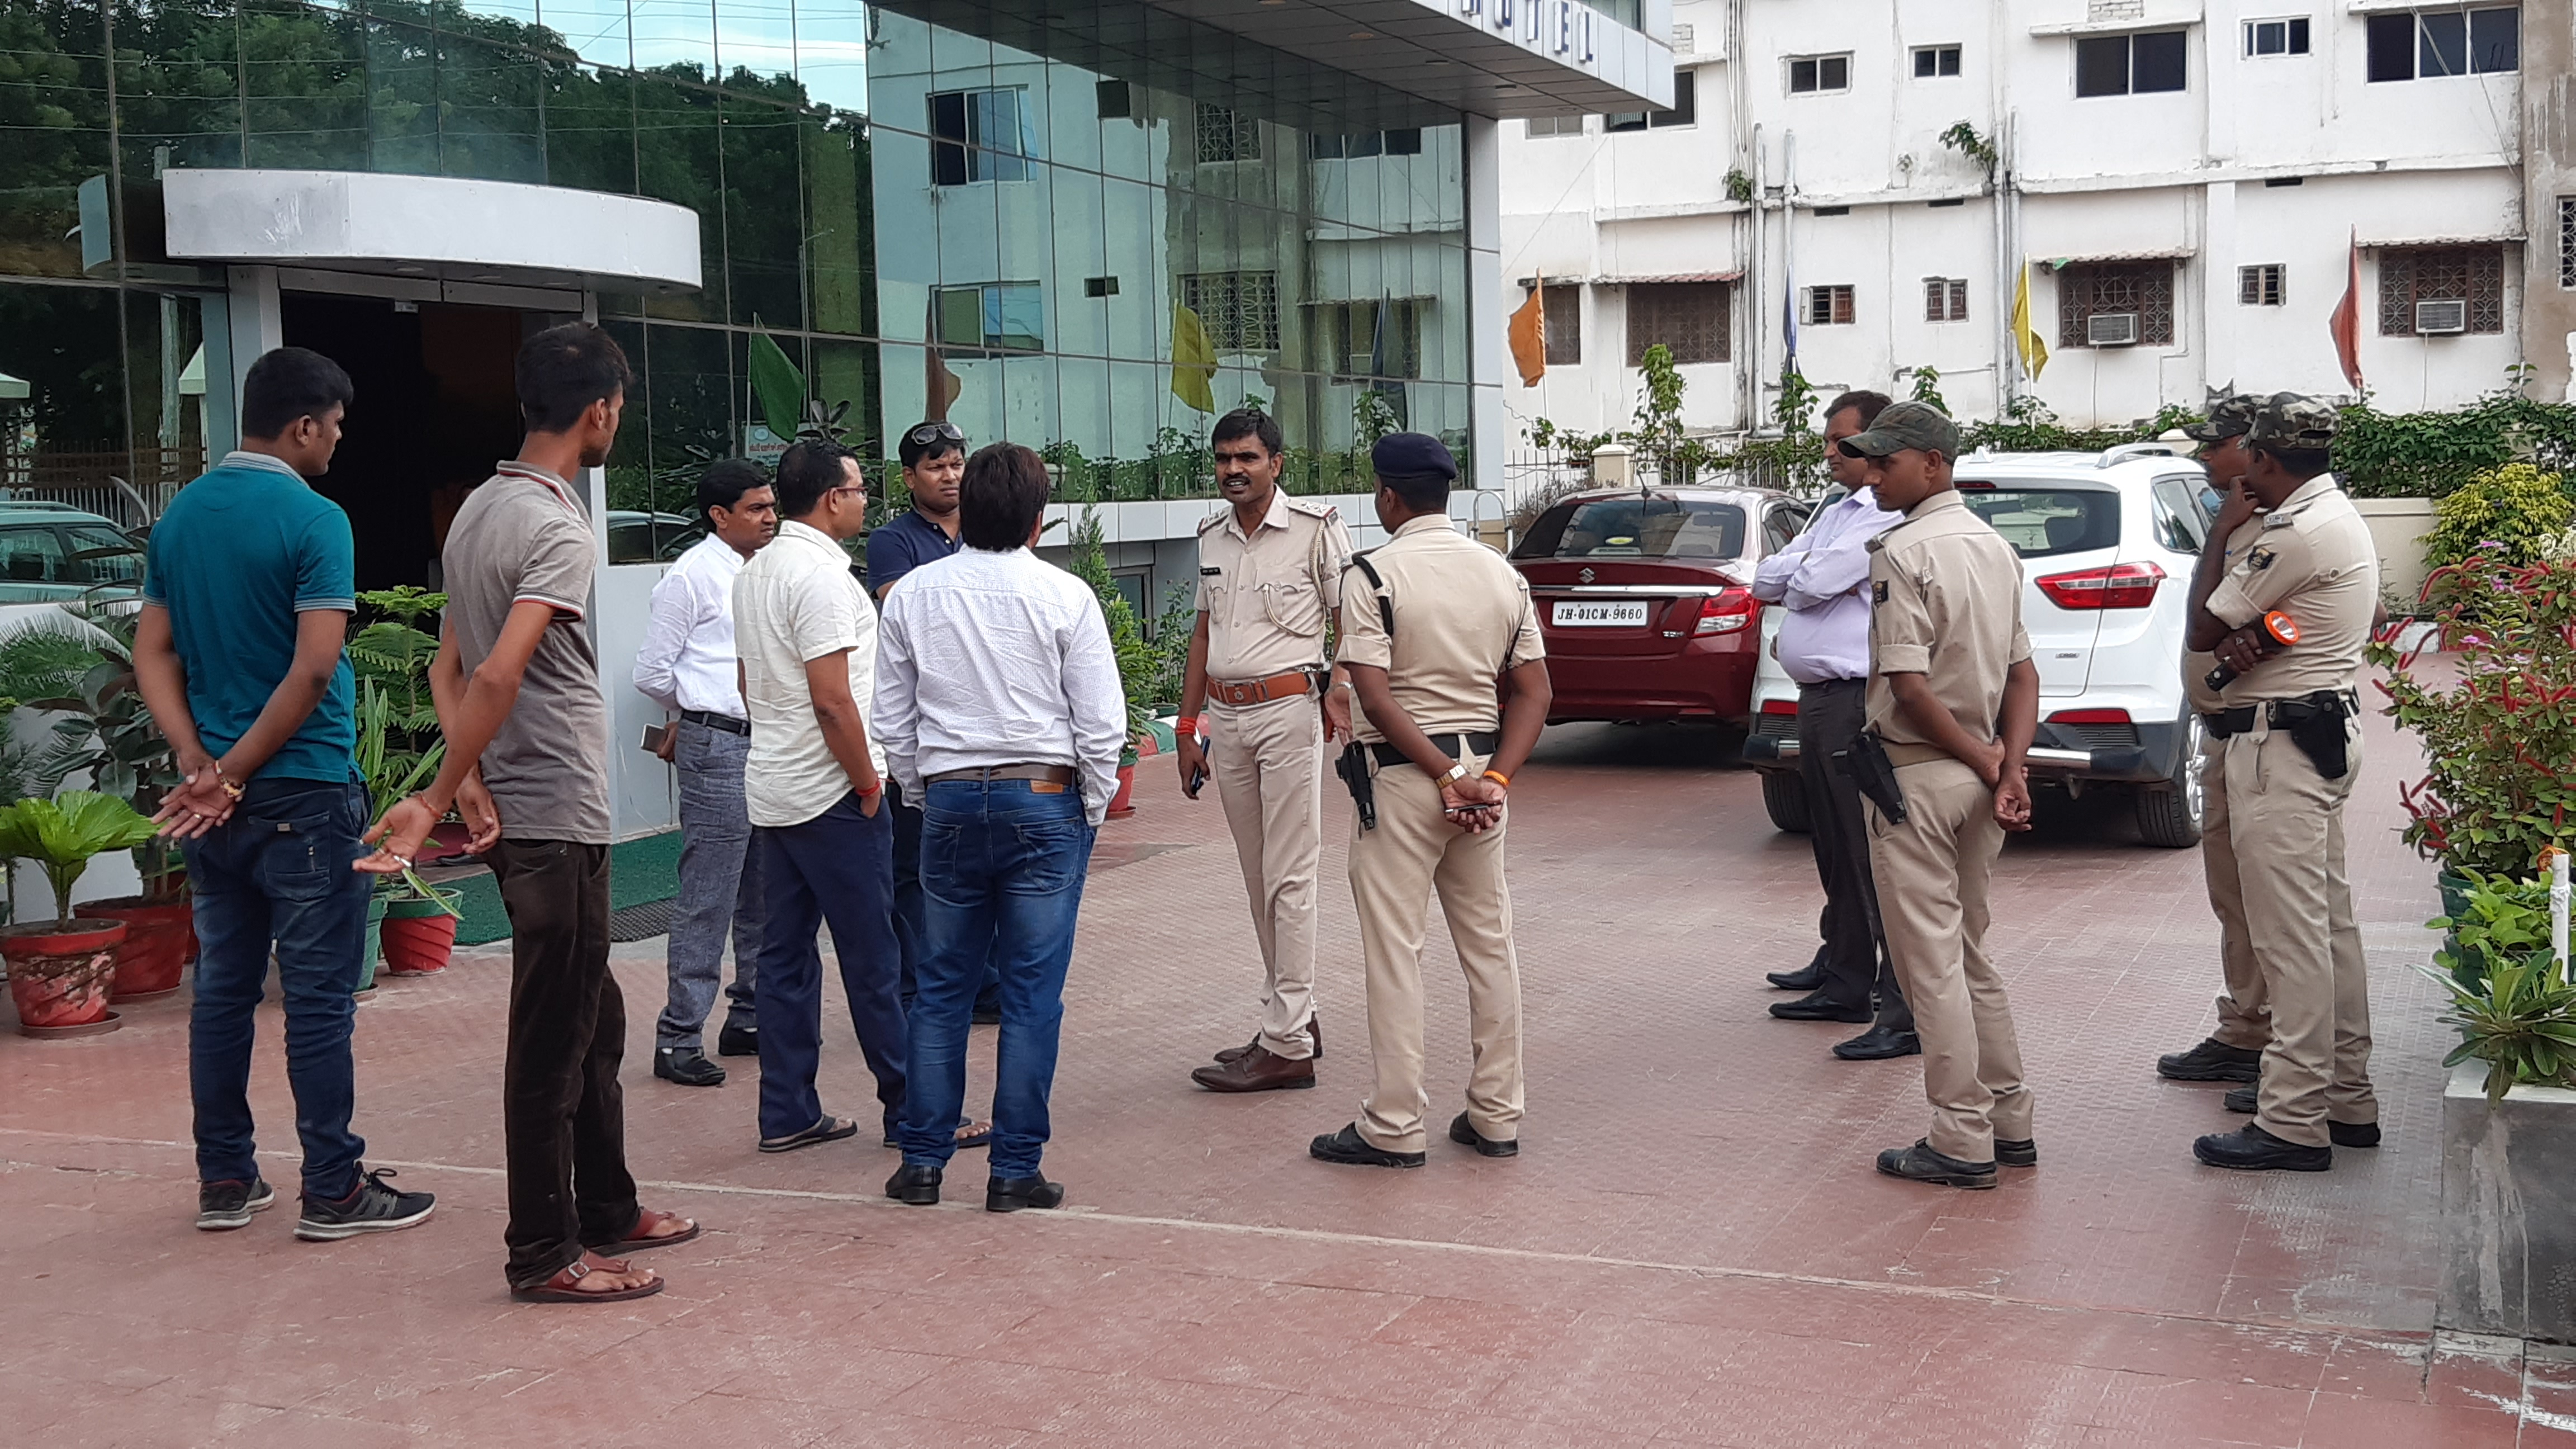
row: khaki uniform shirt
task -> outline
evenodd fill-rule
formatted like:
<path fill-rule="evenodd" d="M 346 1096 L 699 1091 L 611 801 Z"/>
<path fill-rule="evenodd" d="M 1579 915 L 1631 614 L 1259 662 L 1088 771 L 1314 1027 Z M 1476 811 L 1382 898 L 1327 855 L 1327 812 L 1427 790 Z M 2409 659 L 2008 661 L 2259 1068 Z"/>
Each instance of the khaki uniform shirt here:
<path fill-rule="evenodd" d="M 1200 523 L 1198 534 L 1200 570 L 1195 607 L 1210 616 L 1206 670 L 1212 680 L 1246 682 L 1325 663 L 1325 627 L 1340 601 L 1351 549 L 1347 530 L 1333 507 L 1291 497 L 1275 488 L 1267 512 L 1247 538 L 1231 506 Z"/>
<path fill-rule="evenodd" d="M 2275 609 L 2288 614 L 2298 627 L 2299 642 L 2229 683 L 2222 695 L 2227 706 L 2302 697 L 2319 691 L 2353 687 L 2378 604 L 2379 580 L 2376 551 L 2364 520 L 2330 473 L 2309 480 L 2272 511 L 2241 526 L 2229 541 L 2230 568 L 2206 601 L 2208 610 L 2231 627 L 2243 627 Z"/>
<path fill-rule="evenodd" d="M 1347 606 L 1339 656 L 1343 662 L 1386 669 L 1393 698 L 1426 734 L 1491 732 L 1500 726 L 1498 679 L 1511 669 L 1544 658 L 1544 647 L 1526 581 L 1499 553 L 1458 533 L 1443 515 L 1408 520 L 1389 542 L 1367 555 L 1384 583 L 1396 625 L 1390 640 L 1375 590 L 1356 568 L 1343 580 Z M 1387 735 L 1355 710 L 1354 733 L 1361 742 L 1384 743 Z"/>
<path fill-rule="evenodd" d="M 1904 522 L 1871 540 L 1871 636 L 1873 669 L 1866 688 L 1867 725 L 1891 744 L 1929 745 L 1933 742 L 1899 708 L 1887 676 L 1899 673 L 1925 674 L 1933 693 L 1969 735 L 1982 743 L 1993 741 L 2009 667 L 2032 656 L 2021 615 L 2022 571 L 2017 552 L 1952 490 L 1932 495 L 1908 512 Z"/>

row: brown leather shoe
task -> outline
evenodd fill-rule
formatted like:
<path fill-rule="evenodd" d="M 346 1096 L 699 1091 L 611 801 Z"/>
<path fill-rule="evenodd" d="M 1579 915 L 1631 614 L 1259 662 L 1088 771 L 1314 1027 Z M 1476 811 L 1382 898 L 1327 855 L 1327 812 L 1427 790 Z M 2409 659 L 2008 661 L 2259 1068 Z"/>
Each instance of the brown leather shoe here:
<path fill-rule="evenodd" d="M 1213 1060 L 1221 1065 L 1230 1064 L 1260 1047 L 1260 1038 L 1257 1032 L 1255 1037 L 1243 1046 L 1226 1048 L 1214 1054 Z M 1310 1018 L 1308 1029 L 1313 1049 L 1310 1060 L 1319 1060 L 1323 1052 L 1319 1018 Z"/>
<path fill-rule="evenodd" d="M 1193 1081 L 1210 1090 L 1229 1093 L 1312 1088 L 1317 1083 L 1312 1059 L 1289 1059 L 1272 1054 L 1257 1044 L 1224 1065 L 1198 1068 L 1192 1072 Z"/>

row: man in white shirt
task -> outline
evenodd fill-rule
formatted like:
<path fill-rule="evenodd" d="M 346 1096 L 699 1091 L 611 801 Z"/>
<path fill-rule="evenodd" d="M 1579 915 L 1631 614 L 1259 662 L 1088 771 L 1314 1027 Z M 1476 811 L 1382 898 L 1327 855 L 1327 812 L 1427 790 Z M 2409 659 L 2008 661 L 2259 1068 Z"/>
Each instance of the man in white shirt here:
<path fill-rule="evenodd" d="M 739 688 L 732 608 L 733 583 L 745 563 L 778 531 L 775 497 L 767 475 L 756 463 L 731 458 L 711 465 L 698 483 L 697 504 L 709 535 L 679 557 L 652 592 L 647 632 L 632 673 L 636 689 L 679 716 L 662 737 L 660 757 L 676 766 L 682 844 L 678 901 L 667 947 L 668 999 L 658 1023 L 654 1075 L 685 1086 L 719 1086 L 727 1073 L 703 1051 L 703 1031 L 721 980 L 727 923 L 731 923 L 735 962 L 726 1023 L 719 1037 L 719 1055 L 756 1054 L 755 966 L 761 937 L 762 887 L 757 864 L 748 862 L 751 828 L 743 794 L 750 730 Z"/>
<path fill-rule="evenodd" d="M 877 1086 L 888 1138 L 906 1094 L 906 1022 L 897 994 L 898 955 L 892 917 L 892 821 L 882 808 L 885 760 L 866 728 L 876 675 L 878 625 L 842 542 L 863 532 L 866 494 L 858 458 L 840 444 L 808 440 L 791 445 L 778 464 L 775 490 L 781 521 L 776 539 L 744 565 L 733 589 L 743 691 L 751 727 L 745 796 L 763 871 L 765 920 L 756 977 L 760 994 L 760 1150 L 782 1152 L 853 1136 L 859 1124 L 823 1113 L 815 1086 L 821 1035 L 821 967 L 816 931 L 827 920 L 858 1039 Z"/>
<path fill-rule="evenodd" d="M 1869 542 L 1903 519 L 1880 509 L 1870 485 L 1872 462 L 1843 454 L 1834 444 L 1868 429 L 1891 400 L 1876 392 L 1849 392 L 1826 407 L 1826 459 L 1835 479 L 1848 490 L 1842 499 L 1820 507 L 1798 539 L 1760 564 L 1751 590 L 1759 599 L 1787 606 L 1776 644 L 1781 665 L 1800 686 L 1798 725 L 1800 771 L 1807 796 L 1810 840 L 1826 901 L 1819 928 L 1824 942 L 1813 963 L 1799 972 L 1770 974 L 1773 985 L 1811 993 L 1770 1007 L 1780 1019 L 1872 1023 L 1870 1030 L 1833 1048 L 1838 1059 L 1873 1060 L 1920 1054 L 1919 1039 L 1883 943 L 1860 796 L 1853 778 L 1833 757 L 1850 747 L 1862 729 L 1870 656 Z"/>
<path fill-rule="evenodd" d="M 886 596 L 875 722 L 889 765 L 908 797 L 924 803 L 922 878 L 926 940 L 911 1018 L 911 1083 L 900 1134 L 905 1163 L 887 1183 L 887 1196 L 912 1204 L 936 1204 L 962 1103 L 969 1014 L 988 944 L 1000 968 L 1001 1010 L 988 1211 L 1058 1207 L 1064 1190 L 1040 1173 L 1074 926 L 1095 831 L 1115 791 L 1117 765 L 1131 726 L 1099 602 L 1081 581 L 1033 555 L 1050 487 L 1044 463 L 1026 447 L 998 442 L 971 457 L 960 490 L 962 552 L 915 569 Z"/>

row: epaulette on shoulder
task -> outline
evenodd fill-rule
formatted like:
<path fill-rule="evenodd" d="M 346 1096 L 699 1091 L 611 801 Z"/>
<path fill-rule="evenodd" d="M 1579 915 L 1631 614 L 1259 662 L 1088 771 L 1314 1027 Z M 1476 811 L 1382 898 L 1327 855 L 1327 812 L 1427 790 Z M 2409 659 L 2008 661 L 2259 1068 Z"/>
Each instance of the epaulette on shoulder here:
<path fill-rule="evenodd" d="M 1196 532 L 1202 534 L 1222 524 L 1226 516 L 1226 510 L 1218 510 L 1207 515 L 1197 525 Z"/>
<path fill-rule="evenodd" d="M 1332 518 L 1338 511 L 1334 505 L 1307 498 L 1291 496 L 1286 501 L 1290 510 L 1315 518 Z"/>

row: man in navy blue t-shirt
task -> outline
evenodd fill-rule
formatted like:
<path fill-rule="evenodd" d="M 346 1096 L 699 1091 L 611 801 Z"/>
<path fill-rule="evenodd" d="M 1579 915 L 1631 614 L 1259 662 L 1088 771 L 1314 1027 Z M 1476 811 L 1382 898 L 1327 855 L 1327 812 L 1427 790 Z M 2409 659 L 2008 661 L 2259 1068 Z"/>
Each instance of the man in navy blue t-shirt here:
<path fill-rule="evenodd" d="M 171 745 L 185 783 L 167 797 L 156 818 L 185 851 L 200 949 L 191 1019 L 190 1065 L 200 1189 L 198 1228 L 240 1229 L 276 1198 L 258 1172 L 247 1088 L 256 1013 L 274 950 L 286 1020 L 286 1060 L 303 1150 L 301 1239 L 324 1241 L 415 1225 L 432 1213 L 432 1195 L 400 1191 L 361 1165 L 364 1142 L 348 1129 L 353 1106 L 351 1041 L 371 878 L 351 871 L 371 812 L 354 765 L 353 681 L 342 645 L 356 603 L 352 533 L 346 513 L 304 481 L 328 471 L 352 389 L 345 371 L 324 356 L 291 346 L 262 355 L 245 378 L 240 415 L 244 446 L 178 492 L 151 532 L 133 657 L 141 699 Z"/>

